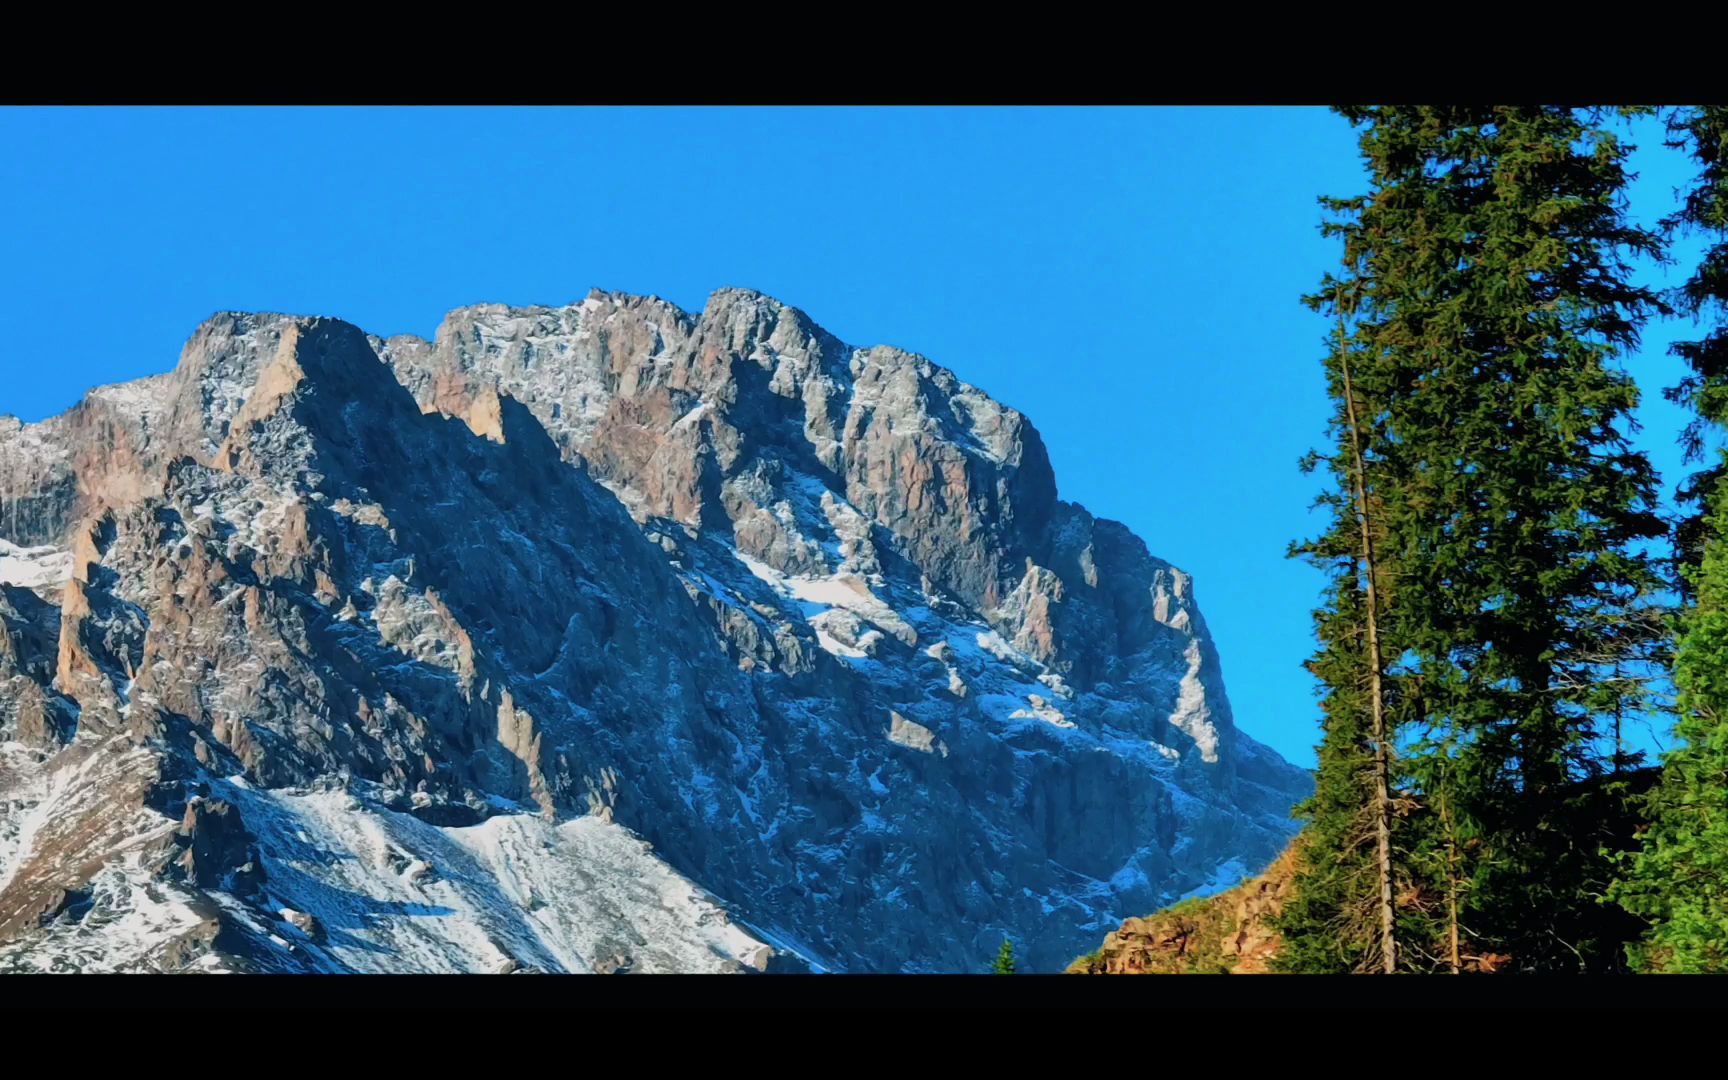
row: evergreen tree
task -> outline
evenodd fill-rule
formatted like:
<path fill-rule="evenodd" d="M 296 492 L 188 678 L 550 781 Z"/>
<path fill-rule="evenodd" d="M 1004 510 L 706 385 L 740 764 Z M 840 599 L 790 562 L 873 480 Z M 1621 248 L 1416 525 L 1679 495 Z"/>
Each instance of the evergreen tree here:
<path fill-rule="evenodd" d="M 1360 299 L 1361 278 L 1347 271 L 1342 278 L 1326 277 L 1321 291 L 1304 301 L 1338 319 L 1325 365 L 1333 407 L 1331 451 L 1312 453 L 1303 465 L 1306 472 L 1325 464 L 1333 485 L 1318 501 L 1331 515 L 1331 526 L 1320 537 L 1291 549 L 1329 574 L 1330 604 L 1314 612 L 1319 649 L 1308 666 L 1321 685 L 1324 738 L 1318 750 L 1315 794 L 1296 811 L 1309 825 L 1293 894 L 1278 921 L 1285 944 L 1276 963 L 1280 970 L 1309 974 L 1394 970 L 1397 960 L 1393 883 L 1390 733 L 1395 723 L 1390 707 L 1395 692 L 1384 665 L 1386 599 L 1391 580 L 1376 552 L 1385 539 L 1380 511 L 1385 450 L 1367 404 L 1382 393 L 1371 358 L 1352 333 L 1351 315 Z M 1349 212 L 1352 203 L 1322 199 L 1332 210 Z M 1328 222 L 1327 232 L 1344 232 L 1346 227 Z"/>
<path fill-rule="evenodd" d="M 1696 588 L 1696 604 L 1684 615 L 1674 674 L 1679 689 L 1675 747 L 1665 758 L 1661 782 L 1646 802 L 1650 823 L 1626 880 L 1617 884 L 1613 897 L 1630 910 L 1650 919 L 1653 925 L 1643 941 L 1629 951 L 1635 967 L 1646 971 L 1688 973 L 1728 973 L 1728 540 L 1728 505 L 1717 505 L 1709 525 L 1713 535 L 1699 567 L 1687 570 Z"/>
<path fill-rule="evenodd" d="M 1368 664 L 1360 632 L 1362 604 L 1359 569 L 1347 559 L 1335 571 L 1333 603 L 1315 612 L 1320 649 L 1307 666 L 1322 685 L 1323 738 L 1318 750 L 1314 794 L 1296 810 L 1307 824 L 1292 894 L 1275 922 L 1284 942 L 1274 961 L 1277 970 L 1293 973 L 1338 974 L 1384 970 L 1384 960 L 1379 951 L 1379 868 L 1374 842 L 1374 761 L 1363 676 Z"/>
<path fill-rule="evenodd" d="M 1674 111 L 1669 118 L 1670 147 L 1689 151 L 1702 168 L 1697 183 L 1687 194 L 1679 210 L 1662 223 L 1671 230 L 1698 229 L 1720 236 L 1728 235 L 1728 106 L 1694 106 Z M 1687 362 L 1689 374 L 1665 393 L 1668 398 L 1691 409 L 1695 415 L 1681 437 L 1687 461 L 1703 461 L 1707 434 L 1728 427 L 1728 320 L 1717 319 L 1703 339 L 1675 343 L 1669 351 Z M 1678 494 L 1681 502 L 1693 506 L 1676 527 L 1676 553 L 1682 567 L 1697 567 L 1702 560 L 1707 533 L 1708 500 L 1728 468 L 1719 462 L 1691 476 Z M 1712 245 L 1688 281 L 1674 292 L 1675 307 L 1697 319 L 1728 305 L 1728 241 Z M 1690 577 L 1682 576 L 1682 587 L 1690 588 Z"/>
<path fill-rule="evenodd" d="M 1004 939 L 993 965 L 992 973 L 996 975 L 1016 975 L 1016 965 L 1011 941 Z"/>
<path fill-rule="evenodd" d="M 1662 533 L 1650 464 L 1628 444 L 1637 393 L 1629 377 L 1613 365 L 1660 299 L 1630 281 L 1625 253 L 1659 254 L 1660 239 L 1625 220 L 1625 147 L 1603 127 L 1601 111 L 1556 107 L 1355 107 L 1338 110 L 1360 128 L 1370 194 L 1329 204 L 1340 216 L 1354 326 L 1327 366 L 1354 358 L 1378 557 L 1383 729 L 1395 746 L 1393 848 L 1400 970 L 1487 968 L 1506 955 L 1519 970 L 1602 970 L 1618 963 L 1625 923 L 1599 902 L 1611 875 L 1609 825 L 1625 792 L 1612 778 L 1630 762 L 1613 737 L 1620 718 L 1642 707 L 1647 673 L 1662 649 L 1661 574 L 1642 544 Z M 1360 764 L 1374 747 L 1366 588 L 1348 580 L 1363 569 L 1335 571 L 1332 605 L 1319 616 L 1320 674 L 1328 714 L 1306 871 L 1282 929 L 1292 958 L 1332 955 L 1360 967 L 1363 831 L 1377 797 Z M 1340 568 L 1362 516 L 1346 514 L 1347 453 L 1328 455 L 1337 484 L 1332 529 L 1301 552 Z M 1316 940 L 1329 929 L 1356 935 L 1344 945 Z"/>
<path fill-rule="evenodd" d="M 1616 899 L 1654 924 L 1631 957 L 1640 969 L 1665 972 L 1728 972 L 1728 502 L 1717 497 L 1728 459 L 1719 453 L 1716 465 L 1695 475 L 1682 495 L 1699 506 L 1676 529 L 1676 549 L 1694 606 L 1683 616 L 1675 663 L 1677 702 L 1676 745 L 1665 758 L 1661 782 L 1645 804 L 1650 823 L 1627 877 L 1615 890 Z M 1675 344 L 1671 351 L 1687 361 L 1691 372 L 1668 396 L 1692 408 L 1696 416 L 1682 437 L 1690 459 L 1699 459 L 1707 436 L 1728 426 L 1728 106 L 1696 106 L 1677 111 L 1669 122 L 1675 145 L 1690 150 L 1701 166 L 1700 179 L 1668 226 L 1705 229 L 1719 237 L 1692 276 L 1677 292 L 1677 307 L 1697 317 L 1714 314 L 1715 320 L 1703 339 Z"/>

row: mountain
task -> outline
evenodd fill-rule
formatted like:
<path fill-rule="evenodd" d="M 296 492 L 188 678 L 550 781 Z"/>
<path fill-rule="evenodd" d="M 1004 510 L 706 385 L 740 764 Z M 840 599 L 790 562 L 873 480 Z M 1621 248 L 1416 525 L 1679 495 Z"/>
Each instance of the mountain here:
<path fill-rule="evenodd" d="M 1190 576 L 1153 556 L 1128 529 L 1061 500 L 1042 440 L 1026 418 L 916 354 L 844 345 L 796 310 L 755 292 L 727 289 L 694 315 L 658 299 L 596 291 L 568 308 L 467 307 L 448 315 L 433 340 L 376 337 L 335 319 L 226 312 L 201 325 L 171 373 L 91 391 L 69 412 L 35 424 L 0 422 L 0 970 L 465 971 L 975 971 L 1010 937 L 1027 969 L 1056 971 L 1126 915 L 1263 867 L 1284 848 L 1309 777 L 1236 728 Z"/>

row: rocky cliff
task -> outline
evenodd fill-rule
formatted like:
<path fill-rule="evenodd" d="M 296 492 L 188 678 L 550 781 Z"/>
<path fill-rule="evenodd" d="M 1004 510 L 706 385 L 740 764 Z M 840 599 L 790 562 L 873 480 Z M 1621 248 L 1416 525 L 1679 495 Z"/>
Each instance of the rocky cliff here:
<path fill-rule="evenodd" d="M 37 424 L 0 423 L 0 969 L 979 971 L 1008 936 L 1034 970 L 1056 970 L 1127 912 L 1151 910 L 1228 872 L 1259 869 L 1283 848 L 1308 777 L 1234 727 L 1215 651 L 1185 576 L 1123 527 L 1061 500 L 1041 439 L 1026 418 L 917 355 L 844 345 L 795 310 L 754 292 L 722 290 L 696 315 L 656 299 L 597 292 L 570 308 L 470 307 L 449 314 L 433 340 L 373 337 L 333 319 L 223 313 L 198 328 L 172 373 L 93 391 L 72 411 Z"/>

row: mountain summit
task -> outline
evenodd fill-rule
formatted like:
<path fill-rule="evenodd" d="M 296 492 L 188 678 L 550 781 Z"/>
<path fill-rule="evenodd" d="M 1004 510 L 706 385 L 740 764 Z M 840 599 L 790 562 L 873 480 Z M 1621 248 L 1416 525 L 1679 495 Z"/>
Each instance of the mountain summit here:
<path fill-rule="evenodd" d="M 1261 870 L 1287 843 L 1309 777 L 1236 728 L 1189 575 L 1152 556 L 1128 529 L 1061 500 L 1044 445 L 1027 418 L 916 354 L 844 345 L 796 310 L 753 291 L 726 289 L 694 315 L 661 300 L 597 291 L 568 308 L 475 306 L 450 313 L 433 339 L 373 337 L 337 319 L 222 313 L 197 329 L 172 373 L 91 391 L 72 411 L 36 424 L 0 421 L 0 970 L 469 971 L 983 971 L 1007 937 L 1027 970 L 1058 970 L 1126 916 Z"/>

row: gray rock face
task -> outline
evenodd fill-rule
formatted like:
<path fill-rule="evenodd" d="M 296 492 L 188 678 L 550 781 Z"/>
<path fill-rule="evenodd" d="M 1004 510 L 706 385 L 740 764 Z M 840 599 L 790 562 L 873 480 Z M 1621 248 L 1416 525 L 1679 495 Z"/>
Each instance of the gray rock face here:
<path fill-rule="evenodd" d="M 28 589 L 0 584 L 0 735 L 32 748 L 56 749 L 71 738 L 77 712 L 76 705 L 53 688 L 60 631 L 60 609 Z"/>
<path fill-rule="evenodd" d="M 410 969 L 498 970 L 506 961 L 545 970 L 764 969 L 780 953 L 829 971 L 982 971 L 1005 936 L 1034 970 L 1059 968 L 1128 913 L 1153 909 L 1231 869 L 1256 871 L 1282 848 L 1308 777 L 1235 728 L 1191 581 L 1120 526 L 1061 501 L 1043 444 L 1027 419 L 924 359 L 889 348 L 853 349 L 767 296 L 723 289 L 697 317 L 656 299 L 596 292 L 570 308 L 469 307 L 449 315 L 434 340 L 374 338 L 332 319 L 222 314 L 199 328 L 172 374 L 94 391 L 66 416 L 9 430 L 41 465 L 0 473 L 6 505 L 28 507 L 8 540 L 70 549 L 65 587 L 0 591 L 0 737 L 35 753 L 43 782 L 10 804 L 12 845 L 0 827 L 0 916 L 15 908 L 13 956 L 31 950 L 31 919 L 124 861 L 132 878 L 217 905 L 170 933 L 176 956 L 266 970 L 367 970 L 380 939 L 300 837 L 321 835 L 381 867 L 375 893 L 447 889 L 437 859 L 466 857 L 476 837 L 546 836 L 539 850 L 620 868 L 641 857 L 615 840 L 543 830 L 628 829 L 648 842 L 672 881 L 697 881 L 712 898 L 572 913 L 530 894 L 515 915 L 466 893 L 444 905 L 485 932 L 392 939 Z M 143 753 L 159 763 L 75 840 L 83 862 L 50 872 L 33 823 L 93 759 Z M 318 939 L 275 934 L 284 907 L 318 920 Z M 158 837 L 128 856 L 116 833 Z M 519 878 L 488 854 L 499 889 Z M 55 942 L 82 934 L 55 915 Z"/>

